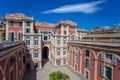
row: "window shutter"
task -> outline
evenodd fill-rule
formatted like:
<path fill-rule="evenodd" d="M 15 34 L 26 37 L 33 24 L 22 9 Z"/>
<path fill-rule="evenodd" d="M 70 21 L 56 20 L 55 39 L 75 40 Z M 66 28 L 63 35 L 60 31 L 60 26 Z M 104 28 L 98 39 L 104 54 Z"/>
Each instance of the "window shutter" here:
<path fill-rule="evenodd" d="M 87 60 L 87 68 L 89 68 L 89 60 Z"/>
<path fill-rule="evenodd" d="M 105 53 L 103 52 L 101 52 L 101 61 L 104 61 L 105 57 Z"/>
<path fill-rule="evenodd" d="M 89 69 L 91 69 L 91 61 L 89 59 Z"/>
<path fill-rule="evenodd" d="M 104 77 L 105 77 L 105 66 L 103 65 L 101 65 L 101 76 Z"/>
<path fill-rule="evenodd" d="M 117 59 L 116 55 L 113 54 L 112 57 L 112 63 L 113 65 L 117 65 Z"/>
<path fill-rule="evenodd" d="M 76 60 L 78 63 L 78 56 L 76 56 Z"/>
<path fill-rule="evenodd" d="M 14 41 L 14 33 L 12 31 L 12 35 L 11 38 L 12 36 L 11 41 Z"/>

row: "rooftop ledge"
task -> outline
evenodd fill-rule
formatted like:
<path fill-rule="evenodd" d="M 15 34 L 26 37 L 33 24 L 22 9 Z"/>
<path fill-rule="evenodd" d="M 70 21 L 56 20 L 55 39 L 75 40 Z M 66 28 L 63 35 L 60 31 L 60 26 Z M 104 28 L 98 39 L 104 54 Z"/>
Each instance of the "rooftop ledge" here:
<path fill-rule="evenodd" d="M 13 42 L 3 41 L 5 42 L 0 43 L 0 51 L 2 51 L 11 47 L 14 47 L 24 43 L 23 41 L 19 41 Z"/>
<path fill-rule="evenodd" d="M 98 42 L 92 41 L 94 42 L 90 41 L 91 42 L 85 41 L 68 41 L 68 43 L 77 44 L 90 45 L 97 45 L 95 46 L 99 45 L 97 46 L 103 46 L 116 47 L 120 47 L 120 43 L 116 43 L 108 42 L 110 43 L 104 42 Z"/>

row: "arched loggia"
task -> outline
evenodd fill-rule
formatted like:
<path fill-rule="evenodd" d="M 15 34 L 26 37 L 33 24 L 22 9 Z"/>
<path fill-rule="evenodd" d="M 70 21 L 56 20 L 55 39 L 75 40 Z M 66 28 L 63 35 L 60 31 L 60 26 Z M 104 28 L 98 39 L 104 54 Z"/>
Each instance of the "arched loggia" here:
<path fill-rule="evenodd" d="M 42 67 L 46 64 L 49 59 L 49 48 L 45 46 L 45 47 L 42 48 Z"/>

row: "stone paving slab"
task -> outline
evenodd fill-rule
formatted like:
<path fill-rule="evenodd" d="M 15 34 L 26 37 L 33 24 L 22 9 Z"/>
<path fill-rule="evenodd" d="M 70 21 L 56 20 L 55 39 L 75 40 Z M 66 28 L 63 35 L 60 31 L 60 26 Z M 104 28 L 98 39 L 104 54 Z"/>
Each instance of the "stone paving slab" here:
<path fill-rule="evenodd" d="M 70 76 L 70 80 L 86 80 L 84 79 L 83 78 L 80 74 L 75 73 L 74 70 L 69 67 L 65 66 L 53 66 L 51 62 L 49 60 L 44 66 L 43 68 L 37 71 L 32 71 L 26 72 L 25 76 L 23 80 L 49 80 L 49 75 L 51 72 L 58 71 L 62 71 L 64 73 L 68 74 Z"/>

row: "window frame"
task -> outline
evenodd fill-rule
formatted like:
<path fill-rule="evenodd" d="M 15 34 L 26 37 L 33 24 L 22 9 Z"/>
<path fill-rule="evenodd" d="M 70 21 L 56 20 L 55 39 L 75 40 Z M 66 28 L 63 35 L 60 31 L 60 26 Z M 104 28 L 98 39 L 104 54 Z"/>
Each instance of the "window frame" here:
<path fill-rule="evenodd" d="M 14 26 L 14 21 L 9 21 L 9 26 Z"/>
<path fill-rule="evenodd" d="M 20 28 L 21 27 L 23 26 L 23 22 L 20 22 L 18 23 Z"/>
<path fill-rule="evenodd" d="M 29 27 L 31 23 L 28 21 L 26 23 L 27 28 L 28 27 Z"/>
<path fill-rule="evenodd" d="M 39 42 L 38 37 L 34 37 L 34 46 L 38 46 L 39 44 Z"/>
<path fill-rule="evenodd" d="M 38 58 L 39 56 L 39 51 L 38 50 L 34 50 L 34 58 Z"/>

